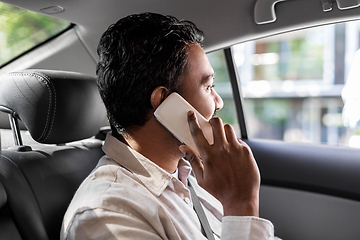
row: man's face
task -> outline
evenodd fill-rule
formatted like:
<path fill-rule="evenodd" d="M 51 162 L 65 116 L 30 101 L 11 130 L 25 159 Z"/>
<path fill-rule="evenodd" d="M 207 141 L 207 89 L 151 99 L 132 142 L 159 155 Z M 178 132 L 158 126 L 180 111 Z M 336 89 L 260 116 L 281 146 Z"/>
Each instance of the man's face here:
<path fill-rule="evenodd" d="M 189 47 L 188 54 L 188 70 L 185 74 L 181 81 L 181 90 L 180 94 L 196 109 L 208 120 L 213 116 L 216 110 L 220 110 L 223 106 L 223 102 L 220 96 L 216 92 L 213 87 L 213 82 L 215 75 L 214 71 L 210 64 L 206 55 L 202 48 L 198 44 L 194 44 Z"/>

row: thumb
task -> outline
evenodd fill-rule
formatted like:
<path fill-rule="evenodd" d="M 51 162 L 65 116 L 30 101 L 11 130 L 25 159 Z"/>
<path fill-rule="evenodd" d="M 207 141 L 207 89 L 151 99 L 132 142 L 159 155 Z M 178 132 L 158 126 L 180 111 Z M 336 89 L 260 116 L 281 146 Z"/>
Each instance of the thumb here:
<path fill-rule="evenodd" d="M 197 155 L 193 149 L 185 145 L 181 145 L 179 148 L 179 150 L 183 153 L 185 157 L 190 163 L 193 170 L 195 174 L 195 176 L 198 181 L 203 178 L 203 165 L 201 160 Z"/>

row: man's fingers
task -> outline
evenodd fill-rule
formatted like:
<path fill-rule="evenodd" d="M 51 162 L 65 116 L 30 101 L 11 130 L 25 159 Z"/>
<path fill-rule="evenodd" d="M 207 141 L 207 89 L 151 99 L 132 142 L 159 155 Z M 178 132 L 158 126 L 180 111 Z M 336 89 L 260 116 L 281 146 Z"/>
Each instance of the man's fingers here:
<path fill-rule="evenodd" d="M 224 133 L 223 123 L 221 119 L 217 117 L 212 117 L 214 118 L 210 119 L 210 124 L 211 124 L 214 136 L 214 144 L 219 143 L 221 144 L 226 141 L 225 132 Z"/>
<path fill-rule="evenodd" d="M 238 143 L 242 143 L 240 142 L 239 142 L 237 138 L 234 130 L 232 126 L 228 124 L 227 123 L 224 127 L 226 138 L 229 143 L 233 144 Z"/>
<path fill-rule="evenodd" d="M 185 145 L 183 145 L 179 147 L 179 150 L 183 153 L 186 158 L 190 163 L 197 179 L 201 181 L 203 178 L 203 165 L 200 159 L 193 150 L 189 147 Z"/>
<path fill-rule="evenodd" d="M 190 129 L 191 134 L 196 145 L 200 152 L 200 155 L 202 152 L 204 147 L 208 145 L 209 145 L 201 129 L 200 128 L 195 115 L 194 111 L 189 111 L 188 114 L 188 121 Z"/>

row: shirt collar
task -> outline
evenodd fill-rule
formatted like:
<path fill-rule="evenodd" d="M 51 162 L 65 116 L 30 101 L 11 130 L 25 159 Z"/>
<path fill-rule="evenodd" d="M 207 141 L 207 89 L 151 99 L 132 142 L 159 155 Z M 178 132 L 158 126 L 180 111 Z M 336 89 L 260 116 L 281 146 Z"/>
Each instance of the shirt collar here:
<path fill-rule="evenodd" d="M 169 183 L 174 176 L 170 174 L 147 158 L 133 149 L 127 145 L 120 141 L 109 133 L 108 133 L 106 137 L 105 142 L 103 148 L 104 153 L 122 166 L 134 174 L 154 195 L 159 196 L 165 189 L 169 184 Z M 179 167 L 190 167 L 190 164 L 181 159 L 179 162 Z"/>

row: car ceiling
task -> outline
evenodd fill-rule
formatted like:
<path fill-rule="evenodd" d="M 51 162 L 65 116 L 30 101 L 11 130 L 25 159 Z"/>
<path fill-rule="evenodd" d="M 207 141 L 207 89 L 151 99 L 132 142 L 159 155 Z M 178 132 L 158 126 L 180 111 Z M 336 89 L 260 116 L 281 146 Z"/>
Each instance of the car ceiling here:
<path fill-rule="evenodd" d="M 180 19 L 186 19 L 195 22 L 205 33 L 205 50 L 210 51 L 232 45 L 236 43 L 269 35 L 300 28 L 337 21 L 342 21 L 352 19 L 360 18 L 360 7 L 342 11 L 338 9 L 335 2 L 333 4 L 333 10 L 328 12 L 323 11 L 321 2 L 326 0 L 283 0 L 275 5 L 276 21 L 268 24 L 256 24 L 254 20 L 254 7 L 257 2 L 266 2 L 262 0 L 196 0 L 198 1 L 188 0 L 175 1 L 173 0 L 33 0 L 29 1 L 23 0 L 4 0 L 3 2 L 40 13 L 44 13 L 39 10 L 45 8 L 52 6 L 62 6 L 65 10 L 59 13 L 53 14 L 49 16 L 66 20 L 76 24 L 77 34 L 92 55 L 96 57 L 96 47 L 101 35 L 109 25 L 115 22 L 120 18 L 133 13 L 148 12 L 155 12 L 173 15 Z"/>

